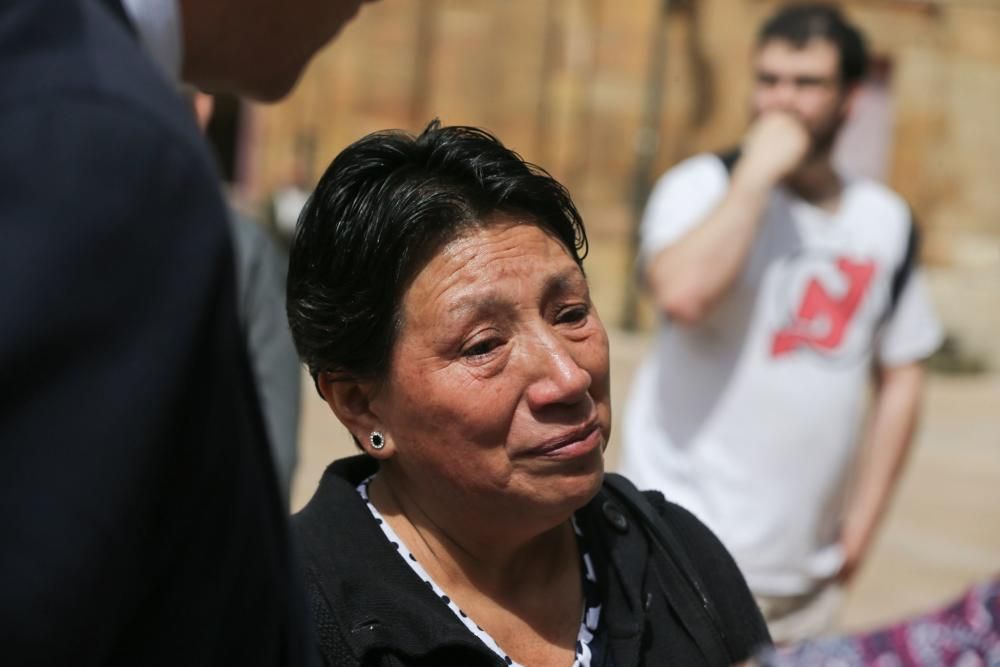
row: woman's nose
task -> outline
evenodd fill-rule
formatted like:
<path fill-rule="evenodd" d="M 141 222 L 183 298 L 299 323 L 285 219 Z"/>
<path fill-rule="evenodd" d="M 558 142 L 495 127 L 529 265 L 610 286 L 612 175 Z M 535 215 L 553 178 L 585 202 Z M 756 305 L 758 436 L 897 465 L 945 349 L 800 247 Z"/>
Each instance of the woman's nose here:
<path fill-rule="evenodd" d="M 535 367 L 535 377 L 528 391 L 528 399 L 533 410 L 556 404 L 567 405 L 575 405 L 586 397 L 592 381 L 591 374 L 579 365 L 567 343 L 553 337 L 536 345 L 528 362 Z"/>

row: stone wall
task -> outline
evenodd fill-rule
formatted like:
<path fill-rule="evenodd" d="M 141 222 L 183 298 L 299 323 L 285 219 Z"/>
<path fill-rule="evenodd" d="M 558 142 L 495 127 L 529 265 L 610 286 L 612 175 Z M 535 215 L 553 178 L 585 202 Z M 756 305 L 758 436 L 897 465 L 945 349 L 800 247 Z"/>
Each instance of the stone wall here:
<path fill-rule="evenodd" d="M 249 109 L 245 115 L 243 189 L 248 198 L 259 200 L 289 179 L 297 156 L 308 163 L 313 181 L 337 151 L 366 132 L 389 127 L 417 131 L 435 116 L 447 123 L 487 127 L 527 158 L 543 165 L 570 187 L 587 220 L 594 247 L 592 277 L 607 319 L 616 317 L 628 282 L 631 228 L 636 205 L 649 181 L 676 161 L 701 150 L 715 150 L 737 142 L 745 124 L 750 60 L 756 28 L 777 4 L 766 0 L 674 0 L 664 21 L 661 0 L 412 0 L 366 5 L 359 19 L 317 58 L 294 95 L 281 105 Z M 887 181 L 910 201 L 925 232 L 924 256 L 942 315 L 964 347 L 1000 366 L 1000 139 L 1000 2 L 989 0 L 854 0 L 842 6 L 865 29 L 874 51 L 888 67 L 892 108 Z M 663 65 L 658 95 L 650 95 L 658 61 Z M 659 122 L 642 121 L 653 110 Z"/>

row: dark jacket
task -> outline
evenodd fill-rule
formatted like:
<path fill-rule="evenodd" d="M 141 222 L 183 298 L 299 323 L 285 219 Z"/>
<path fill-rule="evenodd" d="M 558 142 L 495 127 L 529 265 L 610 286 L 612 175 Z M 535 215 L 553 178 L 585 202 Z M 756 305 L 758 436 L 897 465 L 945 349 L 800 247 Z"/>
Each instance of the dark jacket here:
<path fill-rule="evenodd" d="M 186 106 L 139 47 L 120 9 L 94 0 L 35 0 L 0 2 L 0 424 L 0 665 L 301 665 L 306 645 L 300 575 L 294 571 L 289 535 L 235 311 L 234 269 L 225 209 L 210 159 Z"/>
<path fill-rule="evenodd" d="M 374 460 L 362 455 L 334 462 L 325 473 L 313 498 L 293 519 L 293 527 L 303 546 L 306 565 L 307 590 L 324 658 L 329 665 L 459 665 L 471 667 L 503 665 L 503 661 L 473 637 L 389 545 L 354 488 L 377 468 Z M 608 624 L 611 653 L 615 667 L 639 665 L 692 667 L 704 664 L 701 654 L 657 589 L 655 579 L 664 574 L 634 516 L 628 514 L 605 487 L 577 516 L 591 549 L 602 597 L 601 622 Z M 646 493 L 663 519 L 686 548 L 719 612 L 733 662 L 747 658 L 755 648 L 770 642 L 765 625 L 738 569 L 718 540 L 691 514 L 654 493 Z"/>

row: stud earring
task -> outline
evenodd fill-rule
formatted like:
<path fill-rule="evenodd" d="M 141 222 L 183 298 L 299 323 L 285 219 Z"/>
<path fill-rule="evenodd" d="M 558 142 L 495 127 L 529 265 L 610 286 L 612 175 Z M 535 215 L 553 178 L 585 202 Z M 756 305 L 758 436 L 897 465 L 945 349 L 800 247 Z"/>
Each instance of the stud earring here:
<path fill-rule="evenodd" d="M 377 430 L 371 432 L 369 438 L 372 448 L 376 450 L 380 450 L 384 448 L 385 444 L 385 438 L 383 433 Z"/>

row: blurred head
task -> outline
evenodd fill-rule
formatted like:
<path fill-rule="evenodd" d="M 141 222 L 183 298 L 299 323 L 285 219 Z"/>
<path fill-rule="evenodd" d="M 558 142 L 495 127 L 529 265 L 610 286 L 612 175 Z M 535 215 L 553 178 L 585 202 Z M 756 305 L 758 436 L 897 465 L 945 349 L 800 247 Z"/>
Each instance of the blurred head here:
<path fill-rule="evenodd" d="M 794 114 L 803 122 L 813 138 L 813 152 L 831 148 L 838 131 L 849 114 L 854 95 L 867 70 L 868 56 L 861 33 L 846 21 L 837 9 L 824 4 L 803 4 L 785 7 L 765 23 L 758 36 L 755 58 L 755 83 L 752 100 L 753 116 L 772 111 L 781 111 Z"/>
<path fill-rule="evenodd" d="M 340 31 L 367 0 L 291 0 L 285 3 L 274 0 L 179 0 L 184 50 L 182 73 L 185 80 L 201 89 L 212 92 L 232 92 L 263 101 L 278 100 L 289 92 L 314 54 Z"/>
<path fill-rule="evenodd" d="M 292 249 L 288 280 L 288 315 L 296 344 L 326 401 L 360 444 L 413 493 L 461 500 L 471 508 L 518 507 L 525 512 L 572 512 L 599 489 L 610 422 L 608 351 L 605 331 L 592 304 L 582 266 L 587 241 L 581 219 L 566 190 L 543 170 L 526 163 L 487 133 L 471 128 L 433 125 L 416 138 L 395 132 L 372 134 L 349 147 L 332 162 L 302 215 Z M 371 449 L 368 437 L 374 429 L 385 433 L 386 447 Z"/>

